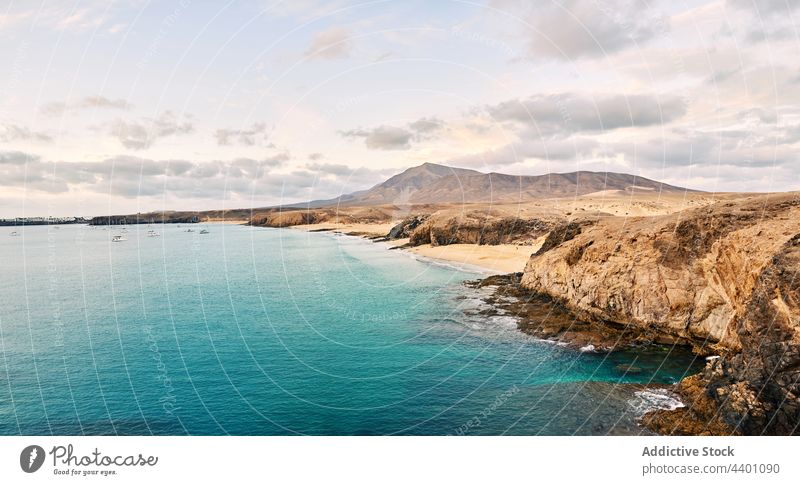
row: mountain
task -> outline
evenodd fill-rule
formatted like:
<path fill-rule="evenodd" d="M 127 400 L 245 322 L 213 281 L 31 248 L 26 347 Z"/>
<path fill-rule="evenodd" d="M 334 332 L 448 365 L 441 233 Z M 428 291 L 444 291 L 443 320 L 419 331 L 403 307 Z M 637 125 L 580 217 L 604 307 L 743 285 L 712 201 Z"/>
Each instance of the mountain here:
<path fill-rule="evenodd" d="M 431 163 L 426 163 L 408 169 L 369 189 L 345 195 L 335 199 L 314 201 L 304 206 L 311 207 L 321 207 L 333 205 L 346 206 L 395 205 L 445 203 L 510 203 L 533 199 L 571 197 L 606 191 L 614 191 L 618 193 L 682 193 L 695 191 L 628 174 L 609 172 L 593 172 L 585 171 L 549 174 L 537 176 L 521 176 L 496 173 L 484 173 L 473 170 L 450 167 Z"/>

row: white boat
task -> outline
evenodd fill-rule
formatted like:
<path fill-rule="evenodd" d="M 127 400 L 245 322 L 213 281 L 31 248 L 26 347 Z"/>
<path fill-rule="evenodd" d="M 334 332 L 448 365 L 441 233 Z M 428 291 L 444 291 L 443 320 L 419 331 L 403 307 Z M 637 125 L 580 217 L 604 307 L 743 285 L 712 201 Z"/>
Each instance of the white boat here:
<path fill-rule="evenodd" d="M 15 237 L 21 235 L 16 231 L 12 231 L 10 234 L 10 236 Z"/>
<path fill-rule="evenodd" d="M 147 234 L 147 237 L 157 237 L 161 235 L 153 230 L 149 230 Z"/>
<path fill-rule="evenodd" d="M 207 229 L 203 229 L 198 233 L 203 234 L 209 234 L 209 231 Z"/>
<path fill-rule="evenodd" d="M 127 240 L 124 236 L 120 235 L 114 235 L 111 241 L 114 242 L 120 242 L 127 241 Z"/>

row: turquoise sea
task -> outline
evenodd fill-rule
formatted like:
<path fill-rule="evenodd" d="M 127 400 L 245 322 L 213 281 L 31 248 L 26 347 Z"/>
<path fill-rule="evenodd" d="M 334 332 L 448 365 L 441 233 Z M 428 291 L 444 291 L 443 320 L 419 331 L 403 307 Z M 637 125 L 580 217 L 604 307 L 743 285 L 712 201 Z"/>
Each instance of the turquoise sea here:
<path fill-rule="evenodd" d="M 482 276 L 467 270 L 414 259 L 409 254 L 354 237 L 220 224 L 131 226 L 126 230 L 85 226 L 35 227 L 0 230 L 0 435 L 142 435 L 409 434 L 413 435 L 508 434 L 642 434 L 636 419 L 646 408 L 676 405 L 669 395 L 630 384 L 675 382 L 700 364 L 680 349 L 610 354 L 579 352 L 520 334 L 511 315 L 489 318 L 480 315 L 481 295 L 461 282 Z M 625 375 L 619 365 L 633 364 L 643 371 Z M 110 242 L 113 235 L 125 235 L 126 242 Z M 148 238 L 149 229 L 161 234 Z"/>

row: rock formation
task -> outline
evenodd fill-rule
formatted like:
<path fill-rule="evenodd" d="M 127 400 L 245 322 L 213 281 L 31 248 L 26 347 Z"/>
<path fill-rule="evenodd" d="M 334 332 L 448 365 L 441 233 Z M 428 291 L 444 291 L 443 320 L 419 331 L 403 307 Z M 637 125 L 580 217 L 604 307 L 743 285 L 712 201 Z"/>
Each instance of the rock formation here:
<path fill-rule="evenodd" d="M 800 193 L 753 197 L 664 216 L 644 218 L 609 218 L 581 221 L 557 227 L 527 265 L 520 284 L 529 291 L 555 299 L 585 322 L 616 326 L 650 341 L 691 345 L 700 355 L 717 355 L 701 374 L 683 382 L 677 389 L 686 397 L 689 407 L 648 417 L 650 424 L 661 432 L 692 433 L 700 423 L 717 433 L 798 433 L 800 414 Z"/>
<path fill-rule="evenodd" d="M 491 216 L 478 211 L 474 211 L 457 216 L 445 214 L 434 214 L 412 232 L 410 236 L 410 245 L 415 246 L 426 244 L 441 246 L 452 244 L 479 244 L 496 245 L 535 239 L 548 233 L 553 226 L 552 222 L 536 218 L 526 219 L 515 217 L 501 217 Z"/>

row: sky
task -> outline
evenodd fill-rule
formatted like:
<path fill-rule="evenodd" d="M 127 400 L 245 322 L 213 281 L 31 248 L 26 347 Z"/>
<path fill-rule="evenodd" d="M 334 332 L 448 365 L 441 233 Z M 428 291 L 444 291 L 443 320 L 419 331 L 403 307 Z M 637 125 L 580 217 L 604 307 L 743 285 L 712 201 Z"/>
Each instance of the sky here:
<path fill-rule="evenodd" d="M 691 188 L 713 191 L 800 191 L 800 0 L 471 0 L 281 1 L 143 0 L 109 1 L 0 0 L 0 212 L 0 216 L 87 216 L 160 210 L 194 210 L 257 207 L 331 197 L 369 187 L 411 166 L 431 162 L 480 170 L 530 175 L 581 170 L 625 172 Z"/>

